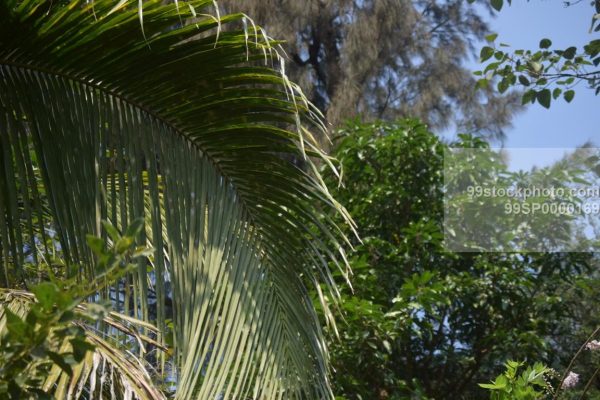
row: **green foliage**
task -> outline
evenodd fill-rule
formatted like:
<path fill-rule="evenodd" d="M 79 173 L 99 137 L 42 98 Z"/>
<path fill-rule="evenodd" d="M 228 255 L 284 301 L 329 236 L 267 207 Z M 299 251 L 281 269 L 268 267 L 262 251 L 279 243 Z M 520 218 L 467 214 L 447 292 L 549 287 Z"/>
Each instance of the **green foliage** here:
<path fill-rule="evenodd" d="M 92 281 L 82 281 L 78 279 L 67 279 L 62 276 L 57 278 L 53 270 L 67 267 L 63 260 L 55 260 L 51 265 L 39 266 L 49 273 L 48 280 L 37 284 L 31 288 L 31 293 L 0 289 L 0 386 L 0 397 L 8 399 L 19 399 L 32 397 L 42 399 L 53 398 L 48 388 L 44 388 L 44 384 L 51 372 L 52 367 L 56 365 L 69 376 L 73 376 L 73 368 L 80 364 L 89 351 L 94 351 L 95 347 L 86 337 L 84 325 L 93 325 L 102 320 L 109 313 L 110 303 L 98 303 L 82 305 L 85 300 L 107 285 L 111 284 L 135 268 L 134 261 L 147 253 L 147 249 L 135 247 L 135 239 L 140 233 L 143 222 L 138 220 L 129 227 L 123 236 L 113 226 L 105 222 L 104 227 L 114 241 L 114 245 L 109 247 L 103 238 L 87 235 L 88 243 L 99 261 L 99 272 Z"/>
<path fill-rule="evenodd" d="M 508 45 L 502 43 L 496 44 L 497 35 L 491 35 L 486 38 L 489 44 L 482 48 L 479 60 L 483 63 L 494 57 L 492 61 L 482 70 L 475 73 L 479 78 L 477 88 L 486 88 L 491 82 L 496 82 L 498 91 L 502 93 L 515 86 L 523 90 L 522 104 L 537 103 L 548 109 L 553 101 L 561 97 L 569 104 L 575 96 L 575 87 L 580 83 L 584 83 L 598 95 L 600 91 L 600 71 L 597 67 L 600 63 L 600 39 L 592 39 L 580 49 L 575 46 L 570 46 L 563 49 L 552 49 L 552 41 L 546 37 L 539 41 L 539 50 L 527 49 L 519 49 L 511 52 L 505 49 Z M 600 10 L 596 10 L 592 16 L 592 24 L 590 30 L 599 31 L 600 27 L 597 23 Z M 502 8 L 503 0 L 490 0 L 492 7 L 498 11 Z M 570 2 L 565 2 L 568 7 Z"/>
<path fill-rule="evenodd" d="M 596 217 L 591 205 L 584 202 L 588 200 L 573 194 L 578 191 L 584 192 L 598 183 L 598 177 L 593 171 L 598 159 L 598 152 L 592 148 L 580 148 L 552 165 L 530 171 L 509 171 L 504 153 L 485 148 L 473 149 L 468 137 L 461 136 L 467 143 L 460 148 L 455 147 L 445 152 L 444 175 L 444 226 L 445 232 L 444 245 L 449 251 L 540 252 L 593 251 L 599 247 L 598 234 L 586 235 L 582 225 L 595 223 Z M 577 212 L 577 206 L 581 206 L 583 211 Z M 508 196 L 500 194 L 513 192 Z"/>
<path fill-rule="evenodd" d="M 10 399 L 18 399 L 34 396 L 38 398 L 50 398 L 52 397 L 41 389 L 53 364 L 57 364 L 67 374 L 72 375 L 72 365 L 80 362 L 87 351 L 92 350 L 93 346 L 87 342 L 82 328 L 71 323 L 76 319 L 83 319 L 73 310 L 77 304 L 69 291 L 60 291 L 56 285 L 48 282 L 37 285 L 32 289 L 36 297 L 36 301 L 23 319 L 8 309 L 2 310 L 5 326 L 0 344 L 0 397 Z M 72 351 L 61 353 L 60 349 L 66 340 L 72 345 Z"/>
<path fill-rule="evenodd" d="M 508 361 L 505 365 L 507 370 L 501 374 L 491 384 L 479 384 L 479 386 L 490 391 L 490 400 L 540 400 L 546 398 L 551 391 L 551 387 L 547 381 L 548 378 L 553 375 L 553 371 L 541 364 L 537 363 L 522 370 L 523 362 Z"/>
<path fill-rule="evenodd" d="M 446 145 L 416 120 L 404 120 L 394 123 L 379 122 L 370 124 L 351 122 L 338 134 L 335 153 L 343 168 L 343 184 L 333 194 L 346 205 L 361 229 L 362 243 L 355 242 L 355 251 L 348 257 L 353 270 L 353 291 L 344 290 L 340 306 L 345 315 L 338 323 L 341 340 L 333 338 L 329 342 L 334 370 L 333 383 L 336 394 L 346 399 L 484 399 L 488 395 L 475 384 L 498 374 L 503 361 L 509 358 L 553 362 L 564 355 L 552 344 L 572 334 L 584 287 L 594 282 L 589 272 L 599 264 L 593 256 L 585 253 L 557 254 L 449 253 L 442 248 L 443 230 L 443 156 Z M 462 135 L 458 146 L 485 148 L 489 146 L 484 140 Z M 489 224 L 499 224 L 499 220 L 490 215 Z M 334 176 L 328 176 L 328 183 L 335 183 Z"/>

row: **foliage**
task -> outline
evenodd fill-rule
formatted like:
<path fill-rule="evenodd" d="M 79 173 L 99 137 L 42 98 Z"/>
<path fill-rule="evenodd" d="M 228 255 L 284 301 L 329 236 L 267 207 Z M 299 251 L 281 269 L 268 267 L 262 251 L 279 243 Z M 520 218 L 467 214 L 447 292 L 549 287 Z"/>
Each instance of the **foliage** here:
<path fill-rule="evenodd" d="M 598 214 L 600 205 L 593 195 L 577 195 L 577 193 L 588 193 L 600 183 L 597 174 L 599 155 L 597 149 L 586 147 L 577 149 L 552 165 L 527 171 L 510 171 L 507 166 L 505 153 L 488 147 L 470 148 L 472 144 L 468 137 L 459 135 L 466 143 L 444 151 L 444 246 L 448 251 L 467 252 L 491 251 L 496 252 L 560 252 L 575 251 L 592 252 L 598 249 L 600 234 L 590 232 L 587 236 L 585 226 L 593 227 Z"/>
<path fill-rule="evenodd" d="M 26 398 L 34 395 L 38 398 L 52 398 L 41 389 L 52 367 L 56 363 L 67 375 L 72 375 L 72 366 L 82 361 L 87 351 L 94 349 L 93 345 L 86 341 L 83 328 L 72 323 L 76 319 L 84 319 L 84 314 L 73 312 L 77 304 L 69 290 L 61 291 L 55 284 L 47 282 L 36 286 L 31 290 L 37 298 L 23 320 L 4 306 L 1 314 L 6 319 L 0 344 L 0 394 L 3 398 L 12 399 Z M 60 349 L 66 341 L 72 346 L 72 352 L 59 354 Z M 93 315 L 86 318 L 93 322 L 100 317 Z"/>
<path fill-rule="evenodd" d="M 109 316 L 110 303 L 85 303 L 85 299 L 93 295 L 101 288 L 121 277 L 135 268 L 134 261 L 146 253 L 146 249 L 135 247 L 135 238 L 143 228 L 139 221 L 130 227 L 125 235 L 119 237 L 114 246 L 107 248 L 103 239 L 89 235 L 88 242 L 99 261 L 99 274 L 90 282 L 57 277 L 54 271 L 69 268 L 62 260 L 56 260 L 49 265 L 36 266 L 47 272 L 48 276 L 38 276 L 42 281 L 31 288 L 31 292 L 22 290 L 0 289 L 0 387 L 0 397 L 8 399 L 36 398 L 41 399 L 70 398 L 74 395 L 71 381 L 78 385 L 77 394 L 82 391 L 80 383 L 82 371 L 86 358 L 93 357 L 90 353 L 98 350 L 93 337 L 88 337 L 88 331 L 102 321 L 114 327 L 117 315 Z M 71 379 L 68 392 L 59 386 L 55 392 L 53 383 L 60 379 L 62 374 L 62 379 Z M 97 390 L 93 382 L 86 390 L 92 394 Z M 96 368 L 87 370 L 87 374 L 96 374 Z M 143 393 L 142 384 L 133 391 Z M 98 381 L 105 380 L 104 372 L 101 372 Z M 113 386 L 115 378 L 109 376 L 108 380 Z M 130 335 L 140 340 L 139 333 Z M 107 224 L 108 229 L 115 232 L 115 228 Z M 102 398 L 101 384 L 97 386 Z M 163 398 L 159 395 L 150 398 Z M 112 348 L 117 353 L 119 348 Z"/>
<path fill-rule="evenodd" d="M 344 289 L 341 306 L 344 316 L 338 323 L 341 339 L 330 338 L 334 374 L 333 383 L 336 394 L 345 399 L 483 399 L 489 396 L 475 384 L 498 374 L 502 363 L 507 359 L 540 360 L 561 370 L 573 353 L 571 349 L 554 345 L 585 329 L 578 325 L 582 299 L 587 287 L 598 283 L 591 272 L 598 266 L 598 259 L 589 253 L 534 253 L 514 254 L 492 253 L 452 253 L 444 251 L 442 226 L 443 154 L 446 146 L 422 124 L 411 119 L 393 123 L 380 122 L 369 124 L 352 121 L 338 134 L 335 155 L 340 161 L 343 173 L 343 184 L 333 194 L 345 204 L 361 228 L 362 243 L 357 242 L 348 259 L 354 272 L 353 291 Z M 487 142 L 464 135 L 458 144 L 467 147 L 485 147 Z M 590 324 L 599 323 L 597 308 L 592 301 L 587 312 Z M 333 175 L 326 182 L 333 183 Z"/>
<path fill-rule="evenodd" d="M 488 25 L 477 9 L 460 0 L 439 1 L 419 0 L 408 1 L 386 0 L 360 1 L 327 0 L 294 2 L 279 0 L 224 0 L 220 2 L 229 10 L 241 10 L 252 16 L 271 33 L 286 40 L 283 46 L 291 59 L 288 68 L 292 77 L 307 89 L 311 99 L 327 116 L 328 121 L 337 127 L 350 117 L 359 115 L 367 119 L 392 119 L 409 116 L 421 119 L 438 131 L 457 124 L 459 130 L 501 137 L 505 128 L 519 109 L 517 94 L 500 96 L 492 90 L 476 92 L 470 89 L 475 83 L 472 73 L 462 65 L 472 54 L 475 43 L 489 33 Z"/>
<path fill-rule="evenodd" d="M 506 364 L 506 371 L 500 375 L 490 384 L 480 384 L 481 387 L 490 390 L 490 400 L 539 400 L 544 398 L 550 393 L 551 387 L 547 381 L 548 377 L 552 375 L 552 371 L 541 364 L 537 363 L 522 370 L 520 369 L 524 364 L 520 362 L 508 361 Z"/>
<path fill-rule="evenodd" d="M 0 3 L 0 281 L 0 286 L 11 288 L 29 284 L 25 266 L 32 260 L 35 268 L 54 253 L 76 268 L 66 272 L 65 279 L 91 280 L 103 266 L 86 243 L 86 232 L 108 240 L 113 246 L 129 245 L 100 222 L 107 219 L 120 233 L 139 217 L 145 221 L 136 245 L 154 248 L 150 262 L 137 261 L 135 270 L 97 293 L 94 301 L 111 301 L 115 312 L 150 323 L 142 330 L 160 345 L 170 345 L 172 352 L 147 354 L 103 322 L 97 336 L 106 337 L 104 360 L 111 358 L 111 346 L 130 345 L 138 363 L 151 365 L 165 382 L 177 382 L 177 399 L 240 398 L 331 399 L 326 348 L 319 321 L 306 287 L 325 283 L 324 295 L 335 299 L 337 289 L 330 277 L 329 262 L 343 262 L 346 239 L 332 219 L 319 221 L 323 212 L 338 215 L 342 224 L 353 225 L 346 212 L 330 195 L 317 172 L 314 161 L 331 162 L 320 150 L 313 134 L 326 130 L 319 116 L 296 85 L 289 81 L 274 42 L 244 14 L 215 15 L 213 0 L 178 1 L 52 0 L 8 0 Z M 97 350 L 79 375 L 84 383 L 98 363 Z M 125 398 L 131 395 L 131 384 L 126 382 L 115 389 Z M 66 379 L 58 383 L 65 391 L 70 385 Z M 124 371 L 136 371 L 123 361 Z"/>
<path fill-rule="evenodd" d="M 597 67 L 600 63 L 600 39 L 592 39 L 580 49 L 575 46 L 570 46 L 564 49 L 552 49 L 552 41 L 547 38 L 540 39 L 539 50 L 519 49 L 511 52 L 506 49 L 507 45 L 502 43 L 496 44 L 497 34 L 491 34 L 486 37 L 488 44 L 480 50 L 480 59 L 482 63 L 491 60 L 484 70 L 475 73 L 480 77 L 477 83 L 478 87 L 487 88 L 491 81 L 498 80 L 497 88 L 500 93 L 505 93 L 509 88 L 516 86 L 523 90 L 522 104 L 537 103 L 548 109 L 553 101 L 561 97 L 567 102 L 571 102 L 575 95 L 575 89 L 578 84 L 585 83 L 597 96 L 600 92 L 600 71 Z M 592 14 L 590 32 L 600 32 L 600 27 L 597 23 L 600 12 L 600 2 L 590 2 L 595 9 Z M 491 0 L 491 4 L 498 12 L 502 8 L 503 0 Z M 571 2 L 565 2 L 568 6 Z"/>

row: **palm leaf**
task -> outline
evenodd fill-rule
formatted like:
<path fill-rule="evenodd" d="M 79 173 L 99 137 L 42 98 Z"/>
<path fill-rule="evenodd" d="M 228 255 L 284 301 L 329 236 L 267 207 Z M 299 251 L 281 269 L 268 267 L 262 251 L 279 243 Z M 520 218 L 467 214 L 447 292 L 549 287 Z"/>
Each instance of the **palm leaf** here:
<path fill-rule="evenodd" d="M 122 230 L 142 215 L 147 225 L 139 244 L 149 243 L 156 249 L 151 268 L 141 262 L 137 271 L 111 290 L 124 293 L 116 308 L 135 317 L 156 322 L 162 339 L 166 333 L 169 298 L 173 303 L 173 325 L 177 372 L 177 398 L 332 398 L 327 376 L 327 354 L 319 323 L 305 284 L 328 286 L 327 296 L 334 299 L 337 292 L 328 268 L 329 261 L 345 269 L 343 247 L 347 240 L 329 216 L 332 210 L 352 224 L 344 209 L 332 198 L 317 173 L 313 157 L 329 163 L 309 131 L 325 129 L 316 112 L 297 87 L 285 78 L 283 61 L 266 35 L 242 14 L 210 17 L 213 1 L 167 4 L 154 0 L 143 2 L 143 33 L 140 27 L 138 2 L 93 1 L 7 0 L 0 5 L 0 262 L 0 286 L 13 287 L 27 278 L 22 266 L 31 259 L 24 249 L 39 249 L 43 253 L 57 246 L 69 263 L 94 266 L 93 256 L 85 244 L 85 233 L 108 236 L 99 221 L 106 219 Z M 82 276 L 93 276 L 93 269 L 77 271 Z M 150 309 L 149 298 L 156 299 L 156 310 Z"/>

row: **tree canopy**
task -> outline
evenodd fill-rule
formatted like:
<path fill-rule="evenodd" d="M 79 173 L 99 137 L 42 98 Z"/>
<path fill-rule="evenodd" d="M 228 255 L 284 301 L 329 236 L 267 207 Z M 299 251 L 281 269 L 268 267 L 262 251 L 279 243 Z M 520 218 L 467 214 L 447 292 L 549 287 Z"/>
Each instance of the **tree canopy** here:
<path fill-rule="evenodd" d="M 592 253 L 455 253 L 445 250 L 443 243 L 443 184 L 444 144 L 421 123 L 414 120 L 402 120 L 394 123 L 380 122 L 369 124 L 351 121 L 337 134 L 335 156 L 339 158 L 344 177 L 344 185 L 332 193 L 346 205 L 358 224 L 363 240 L 348 257 L 354 272 L 353 291 L 344 290 L 342 308 L 345 313 L 338 326 L 342 340 L 330 339 L 335 393 L 345 399 L 486 399 L 490 395 L 476 384 L 487 381 L 502 371 L 507 360 L 542 361 L 560 371 L 564 370 L 575 350 L 599 322 L 597 309 L 598 257 Z M 489 145 L 484 141 L 467 135 L 452 146 L 486 149 Z M 504 216 L 485 215 L 488 224 L 502 225 Z"/>
<path fill-rule="evenodd" d="M 292 61 L 288 66 L 289 73 L 307 92 L 311 100 L 326 114 L 328 121 L 335 126 L 349 117 L 392 119 L 409 116 L 419 118 L 437 131 L 454 124 L 459 131 L 501 136 L 519 107 L 516 94 L 499 95 L 491 88 L 476 93 L 471 89 L 476 81 L 471 71 L 462 64 L 474 53 L 476 42 L 490 33 L 485 19 L 472 7 L 462 0 L 438 1 L 422 0 L 408 1 L 386 0 L 354 1 L 342 0 L 312 0 L 303 2 L 280 0 L 224 0 L 220 2 L 226 9 L 240 10 L 250 15 L 273 35 L 287 41 L 282 45 Z"/>

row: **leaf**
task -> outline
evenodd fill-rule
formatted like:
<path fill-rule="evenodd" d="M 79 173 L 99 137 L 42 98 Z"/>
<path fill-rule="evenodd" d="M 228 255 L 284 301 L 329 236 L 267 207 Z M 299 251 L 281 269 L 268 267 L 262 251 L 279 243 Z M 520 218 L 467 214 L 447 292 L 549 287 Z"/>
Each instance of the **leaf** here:
<path fill-rule="evenodd" d="M 531 62 L 530 65 L 533 71 L 537 73 L 541 71 L 543 67 L 541 63 L 537 62 Z"/>
<path fill-rule="evenodd" d="M 124 236 L 117 241 L 115 245 L 115 249 L 118 254 L 122 254 L 132 247 L 135 243 L 135 239 L 132 237 L 128 236 Z"/>
<path fill-rule="evenodd" d="M 562 57 L 569 60 L 573 59 L 576 53 L 577 49 L 577 48 L 572 46 L 572 47 L 567 48 L 562 54 Z"/>
<path fill-rule="evenodd" d="M 46 353 L 51 360 L 57 365 L 59 366 L 61 370 L 65 372 L 68 376 L 72 376 L 73 372 L 71 366 L 65 360 L 62 355 L 52 351 L 47 351 Z"/>
<path fill-rule="evenodd" d="M 484 89 L 488 86 L 489 82 L 489 80 L 485 78 L 481 78 L 483 79 L 479 79 L 476 84 L 476 87 L 480 89 Z"/>
<path fill-rule="evenodd" d="M 497 11 L 499 11 L 502 9 L 503 5 L 503 0 L 491 0 L 491 4 L 493 8 Z"/>
<path fill-rule="evenodd" d="M 115 242 L 119 240 L 121 236 L 117 229 L 109 222 L 104 220 L 103 219 L 102 224 L 105 230 L 108 234 L 111 239 Z"/>
<path fill-rule="evenodd" d="M 507 89 L 508 91 L 509 85 L 508 81 L 505 77 L 504 79 L 500 80 L 497 86 L 498 89 L 500 93 L 502 93 L 506 92 Z"/>
<path fill-rule="evenodd" d="M 485 40 L 490 43 L 495 41 L 498 35 L 497 33 L 493 33 L 486 36 L 485 35 Z"/>
<path fill-rule="evenodd" d="M 29 333 L 29 328 L 27 324 L 19 317 L 7 308 L 4 308 L 3 311 L 6 318 L 6 327 L 8 331 L 16 337 L 22 338 L 24 341 L 28 337 Z"/>
<path fill-rule="evenodd" d="M 530 84 L 530 83 L 527 77 L 523 75 L 519 75 L 518 79 L 521 84 L 525 86 L 529 86 Z"/>
<path fill-rule="evenodd" d="M 544 89 L 542 90 L 537 92 L 536 97 L 537 101 L 544 107 L 548 109 L 550 106 L 552 96 L 550 90 L 548 89 Z"/>
<path fill-rule="evenodd" d="M 130 250 L 134 244 L 120 236 L 135 219 L 144 218 L 145 244 L 155 249 L 151 263 L 140 260 L 126 279 L 102 292 L 101 298 L 125 299 L 129 311 L 165 328 L 168 312 L 173 314 L 173 372 L 177 374 L 177 398 L 206 399 L 223 395 L 229 398 L 294 396 L 305 399 L 329 397 L 328 365 L 323 333 L 306 284 L 313 284 L 323 291 L 319 296 L 326 321 L 334 322 L 329 305 L 339 292 L 331 277 L 330 264 L 348 274 L 345 250 L 350 243 L 342 232 L 356 229 L 346 210 L 331 195 L 319 173 L 318 164 L 333 165 L 318 143 L 327 130 L 319 112 L 286 76 L 282 56 L 261 29 L 240 31 L 244 14 L 218 15 L 212 1 L 193 1 L 196 18 L 182 18 L 173 2 L 143 1 L 143 35 L 135 3 L 115 9 L 116 0 L 89 1 L 18 1 L 19 6 L 0 6 L 0 51 L 3 55 L 0 104 L 0 130 L 3 152 L 0 170 L 2 195 L 8 192 L 18 206 L 5 208 L 4 196 L 0 202 L 0 246 L 3 254 L 16 254 L 31 230 L 41 236 L 46 232 L 37 225 L 56 227 L 56 240 L 69 265 L 68 275 L 89 283 L 100 268 L 114 260 L 114 254 L 95 256 L 87 245 L 86 232 L 109 237 L 114 250 Z M 5 145 L 6 132 L 23 132 L 23 141 L 39 161 L 31 164 L 40 181 L 33 180 L 14 160 L 24 153 L 19 146 Z M 23 191 L 29 196 L 41 188 L 36 198 L 43 207 L 28 222 L 18 204 Z M 130 342 L 132 354 L 141 354 L 141 344 Z M 126 339 L 107 330 L 116 342 Z M 84 376 L 87 370 L 82 367 L 73 372 Z M 118 358 L 125 372 L 130 365 Z M 89 353 L 82 362 L 90 366 Z M 100 251 L 99 241 L 90 243 Z M 343 230 L 336 221 L 346 221 Z"/>
<path fill-rule="evenodd" d="M 480 61 L 483 62 L 487 61 L 487 60 L 493 56 L 495 51 L 492 47 L 486 46 L 485 46 L 481 49 L 480 56 Z"/>
<path fill-rule="evenodd" d="M 529 90 L 525 92 L 522 97 L 522 105 L 524 105 L 528 103 L 532 103 L 535 102 L 536 96 L 536 91 L 534 90 Z"/>
<path fill-rule="evenodd" d="M 495 384 L 480 384 L 482 383 L 478 384 L 481 388 L 492 390 L 497 390 L 502 388 L 500 387 L 499 387 Z"/>
<path fill-rule="evenodd" d="M 87 352 L 95 350 L 95 347 L 91 343 L 87 342 L 84 338 L 79 337 L 75 337 L 69 340 L 73 350 L 73 357 L 77 362 L 81 362 L 84 358 Z"/>
<path fill-rule="evenodd" d="M 128 237 L 136 238 L 141 231 L 142 231 L 145 222 L 143 218 L 139 218 L 135 220 L 127 227 L 125 234 L 125 236 L 130 236 Z"/>
<path fill-rule="evenodd" d="M 539 47 L 543 49 L 547 49 L 547 48 L 551 47 L 552 43 L 550 39 L 545 38 L 541 40 L 539 44 Z"/>
<path fill-rule="evenodd" d="M 392 354 L 392 347 L 389 341 L 385 340 L 384 339 L 382 343 L 384 347 L 389 354 Z"/>
<path fill-rule="evenodd" d="M 584 46 L 584 50 L 586 54 L 591 55 L 589 56 L 594 57 L 599 54 L 600 54 L 600 39 L 590 41 L 587 45 Z"/>
<path fill-rule="evenodd" d="M 97 255 L 100 255 L 104 253 L 105 249 L 105 241 L 100 238 L 93 235 L 86 235 L 86 241 L 91 250 Z"/>
<path fill-rule="evenodd" d="M 564 92 L 563 96 L 566 102 L 567 101 L 569 103 L 572 101 L 575 95 L 575 94 L 574 90 L 568 90 Z"/>
<path fill-rule="evenodd" d="M 555 88 L 552 93 L 552 98 L 556 100 L 561 94 L 562 93 L 562 89 L 560 88 Z"/>
<path fill-rule="evenodd" d="M 47 310 L 51 310 L 53 306 L 57 300 L 58 289 L 54 283 L 48 282 L 44 282 L 39 284 L 32 288 L 32 292 L 35 294 L 37 300 L 42 307 Z"/>

